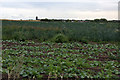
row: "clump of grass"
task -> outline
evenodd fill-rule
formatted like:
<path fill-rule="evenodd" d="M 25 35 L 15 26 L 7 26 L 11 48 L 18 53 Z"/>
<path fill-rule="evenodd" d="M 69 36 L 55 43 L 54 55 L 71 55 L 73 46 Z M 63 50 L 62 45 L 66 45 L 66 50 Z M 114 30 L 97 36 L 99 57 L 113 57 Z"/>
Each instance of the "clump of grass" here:
<path fill-rule="evenodd" d="M 8 80 L 12 79 L 15 80 L 18 78 L 20 78 L 20 73 L 22 69 L 23 63 L 24 55 L 20 55 L 20 57 L 18 57 L 18 59 L 12 64 L 10 64 L 12 65 L 7 68 L 9 68 L 8 73 Z"/>

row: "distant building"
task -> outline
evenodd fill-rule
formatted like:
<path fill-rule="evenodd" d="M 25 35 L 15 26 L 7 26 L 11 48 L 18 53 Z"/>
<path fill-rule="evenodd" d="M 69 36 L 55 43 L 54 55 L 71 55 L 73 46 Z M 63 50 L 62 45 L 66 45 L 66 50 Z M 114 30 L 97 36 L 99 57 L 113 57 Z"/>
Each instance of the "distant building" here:
<path fill-rule="evenodd" d="M 36 20 L 39 20 L 38 17 L 39 16 L 36 16 Z"/>

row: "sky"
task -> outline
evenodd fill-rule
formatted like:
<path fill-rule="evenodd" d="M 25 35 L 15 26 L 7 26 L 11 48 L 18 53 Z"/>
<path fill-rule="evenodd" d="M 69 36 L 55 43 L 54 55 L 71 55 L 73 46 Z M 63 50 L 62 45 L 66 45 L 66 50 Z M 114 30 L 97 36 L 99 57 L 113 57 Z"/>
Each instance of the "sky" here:
<path fill-rule="evenodd" d="M 89 19 L 91 20 L 99 18 L 105 18 L 109 20 L 117 20 L 118 18 L 118 4 L 119 0 L 19 0 L 21 1 L 13 0 L 0 0 L 0 19 L 10 19 L 19 20 L 21 19 L 26 20 L 31 19 L 35 20 L 35 18 L 37 15 L 39 19 L 49 18 L 50 19 L 69 19 L 84 20 Z"/>

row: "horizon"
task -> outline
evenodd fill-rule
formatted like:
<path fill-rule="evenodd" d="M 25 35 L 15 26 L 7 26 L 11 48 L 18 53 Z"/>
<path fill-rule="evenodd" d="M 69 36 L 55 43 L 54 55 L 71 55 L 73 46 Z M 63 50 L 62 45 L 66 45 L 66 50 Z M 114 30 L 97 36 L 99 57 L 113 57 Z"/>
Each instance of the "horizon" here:
<path fill-rule="evenodd" d="M 89 19 L 73 19 L 65 18 L 67 19 L 62 18 L 64 19 L 60 18 L 38 18 L 38 20 L 44 19 L 48 19 L 53 20 L 51 19 L 58 20 L 84 20 L 82 21 L 86 20 L 90 20 L 101 19 L 106 19 L 108 21 L 113 21 L 111 20 L 115 21 L 114 20 L 118 21 L 116 20 L 120 21 L 117 19 L 110 19 L 110 20 L 105 18 L 101 18 Z M 7 19 L 0 19 L 1 20 L 19 20 L 17 21 L 21 20 L 19 21 L 24 20 L 22 21 L 26 20 L 27 21 L 32 20 L 36 20 L 36 18 L 32 19 L 9 19 L 5 18 Z"/>
<path fill-rule="evenodd" d="M 26 2 L 22 1 L 18 2 L 6 2 L 2 1 L 0 7 L 1 12 L 0 15 L 0 19 L 4 19 L 17 20 L 27 20 L 31 19 L 35 20 L 35 18 L 37 15 L 39 19 L 46 19 L 44 18 L 51 19 L 62 19 L 79 20 L 91 20 L 104 18 L 108 20 L 118 20 L 118 1 L 120 0 L 110 0 L 106 1 L 102 0 L 101 1 L 95 0 L 97 1 L 89 0 L 90 1 L 86 0 L 85 1 L 79 0 L 79 2 L 72 0 L 70 0 L 74 2 L 54 2 L 56 1 L 50 2 L 32 2 L 34 0 L 30 0 L 31 2 Z"/>

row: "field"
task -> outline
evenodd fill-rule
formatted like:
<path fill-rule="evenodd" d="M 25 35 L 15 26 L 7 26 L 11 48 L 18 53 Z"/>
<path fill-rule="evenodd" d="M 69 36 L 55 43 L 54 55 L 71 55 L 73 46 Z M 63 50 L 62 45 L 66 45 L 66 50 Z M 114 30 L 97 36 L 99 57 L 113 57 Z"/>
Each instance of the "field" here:
<path fill-rule="evenodd" d="M 2 20 L 2 45 L 2 55 L 1 59 L 2 58 L 1 62 L 3 63 L 2 68 L 0 70 L 3 74 L 2 76 L 5 80 L 6 78 L 11 79 L 27 79 L 25 80 L 32 79 L 42 79 L 40 78 L 47 79 L 59 79 L 63 80 L 64 79 L 68 79 L 73 78 L 71 79 L 90 78 L 105 78 L 112 79 L 116 78 L 116 79 L 120 78 L 120 47 L 118 43 L 120 43 L 120 36 L 119 23 L 115 22 L 83 22 L 73 21 L 75 22 L 53 21 L 49 22 L 45 21 L 33 21 L 7 20 Z"/>
<path fill-rule="evenodd" d="M 2 59 L 3 65 L 3 78 L 11 78 L 18 79 L 16 78 L 27 79 L 37 79 L 44 78 L 48 79 L 52 78 L 61 79 L 68 79 L 72 78 L 76 79 L 83 78 L 119 78 L 120 76 L 120 59 L 118 56 L 119 50 L 117 45 L 109 43 L 105 44 L 100 44 L 93 42 L 86 44 L 80 42 L 66 43 L 62 43 L 42 42 L 36 42 L 28 40 L 24 41 L 8 40 L 3 40 L 2 43 L 3 47 L 2 48 L 2 53 L 3 61 Z"/>
<path fill-rule="evenodd" d="M 2 23 L 2 39 L 6 40 L 10 39 L 9 40 L 13 39 L 20 40 L 24 39 L 25 40 L 34 40 L 36 39 L 40 41 L 49 41 L 55 36 L 60 33 L 63 34 L 67 37 L 69 41 L 78 41 L 78 42 L 82 40 L 95 41 L 95 42 L 102 41 L 120 41 L 120 31 L 118 30 L 119 26 L 119 23 L 117 22 L 59 22 L 55 21 L 57 22 L 52 21 L 54 22 L 37 21 L 13 21 L 3 20 Z"/>

